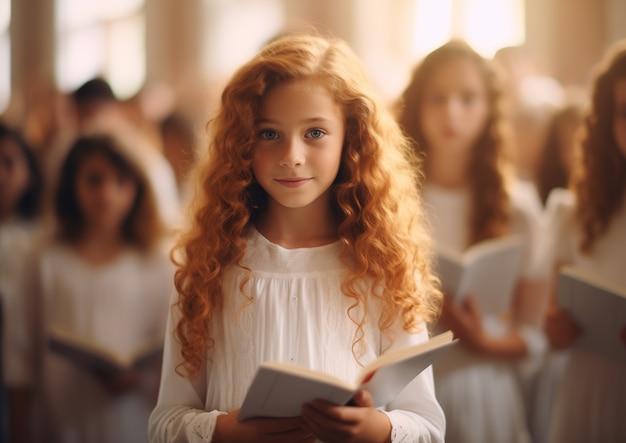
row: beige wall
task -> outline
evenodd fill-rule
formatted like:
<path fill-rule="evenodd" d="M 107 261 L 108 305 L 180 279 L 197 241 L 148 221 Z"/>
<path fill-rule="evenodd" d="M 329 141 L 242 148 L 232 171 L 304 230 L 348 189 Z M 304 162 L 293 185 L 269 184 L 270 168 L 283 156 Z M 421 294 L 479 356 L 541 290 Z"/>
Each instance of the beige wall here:
<path fill-rule="evenodd" d="M 527 50 L 546 73 L 567 84 L 574 83 L 584 85 L 589 78 L 591 68 L 599 59 L 607 46 L 616 39 L 626 37 L 626 2 L 622 0 L 526 0 L 527 30 Z M 396 0 L 392 2 L 381 0 L 280 0 L 283 4 L 286 24 L 300 24 L 306 20 L 347 40 L 362 58 L 383 90 L 392 95 L 405 80 L 401 73 L 406 73 L 412 63 L 409 46 L 413 0 Z M 214 9 L 215 14 L 206 14 L 207 0 L 168 1 L 164 0 L 147 0 L 146 15 L 147 80 L 183 84 L 187 78 L 201 75 L 202 68 L 202 55 L 207 43 L 202 37 L 212 21 L 219 20 L 219 8 Z M 12 0 L 12 78 L 13 98 L 27 96 L 31 91 L 54 85 L 53 0 Z M 385 72 L 392 77 L 383 79 Z M 366 1 L 369 8 L 362 7 Z"/>
<path fill-rule="evenodd" d="M 546 74 L 551 75 L 564 84 L 587 86 L 594 66 L 600 59 L 608 46 L 617 40 L 626 37 L 626 2 L 622 0 L 526 0 L 527 43 L 526 47 L 531 55 Z"/>

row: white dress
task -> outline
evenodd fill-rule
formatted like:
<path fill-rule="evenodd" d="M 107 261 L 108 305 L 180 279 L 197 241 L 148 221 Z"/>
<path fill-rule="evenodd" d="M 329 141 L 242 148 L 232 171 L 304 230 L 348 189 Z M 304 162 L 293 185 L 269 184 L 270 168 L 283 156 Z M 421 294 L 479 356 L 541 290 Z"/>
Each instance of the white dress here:
<path fill-rule="evenodd" d="M 41 336 L 43 348 L 41 405 L 42 428 L 46 439 L 61 443 L 139 443 L 148 441 L 146 431 L 149 414 L 155 402 L 158 377 L 154 370 L 145 371 L 140 387 L 127 393 L 111 395 L 92 374 L 80 368 L 64 357 L 49 350 L 46 345 L 46 329 L 57 327 L 85 336 L 119 353 L 131 351 L 159 332 L 165 333 L 165 318 L 173 288 L 173 266 L 165 255 L 145 255 L 133 250 L 126 251 L 109 263 L 96 266 L 88 264 L 70 247 L 60 244 L 52 244 L 42 250 L 35 268 L 36 275 L 34 279 L 43 308 L 43 328 Z"/>
<path fill-rule="evenodd" d="M 434 373 L 437 397 L 446 415 L 447 427 L 446 442 L 462 442 L 491 443 L 510 442 L 528 442 L 530 437 L 526 420 L 524 397 L 517 374 L 518 365 L 499 359 L 480 357 L 461 346 L 457 346 L 434 363 Z M 457 190 L 445 189 L 432 184 L 425 184 L 423 191 L 423 196 L 435 243 L 457 251 L 465 250 L 469 242 L 470 193 L 467 189 Z M 518 198 L 519 193 L 513 193 L 511 199 L 513 208 L 511 233 L 519 233 L 527 238 L 521 277 L 534 278 L 536 270 L 533 252 L 536 230 L 536 211 L 528 206 L 526 199 Z M 529 351 L 528 361 L 540 355 L 546 344 L 541 332 L 531 327 L 521 327 L 519 331 L 524 339 Z M 490 335 L 505 334 L 509 326 L 499 318 L 484 315 L 483 326 Z"/>
<path fill-rule="evenodd" d="M 549 442 L 601 442 L 606 443 L 626 441 L 626 365 L 605 359 L 594 354 L 575 350 L 571 350 L 559 383 L 555 388 L 556 392 L 550 423 Z M 554 263 L 565 263 L 573 265 L 616 286 L 626 288 L 626 200 L 611 221 L 607 231 L 595 241 L 591 255 L 583 254 L 579 248 L 582 233 L 573 216 L 575 205 L 575 198 L 568 192 L 559 191 L 550 195 L 549 206 L 551 213 L 551 220 L 548 237 L 552 251 L 548 251 Z"/>
<path fill-rule="evenodd" d="M 37 227 L 31 223 L 15 218 L 0 224 L 0 292 L 2 304 L 3 316 L 2 346 L 3 380 L 7 387 L 30 387 L 34 382 L 31 371 L 23 371 L 24 367 L 32 366 L 32 353 L 30 352 L 28 323 L 22 321 L 28 308 L 26 298 L 21 295 L 21 288 L 29 256 L 38 232 Z"/>
<path fill-rule="evenodd" d="M 351 303 L 339 290 L 346 271 L 339 259 L 340 243 L 311 248 L 287 249 L 270 242 L 255 229 L 251 229 L 246 241 L 249 249 L 243 263 L 254 270 L 246 289 L 253 298 L 253 303 L 241 309 L 245 301 L 239 290 L 239 283 L 246 274 L 241 268 L 233 267 L 225 274 L 223 314 L 215 316 L 210 332 L 216 346 L 210 351 L 210 360 L 201 370 L 201 374 L 192 380 L 179 376 L 174 369 L 181 360 L 179 344 L 173 338 L 173 329 L 179 317 L 174 313 L 169 319 L 162 377 L 158 403 L 150 418 L 150 435 L 152 443 L 211 442 L 217 416 L 239 408 L 258 365 L 263 361 L 275 360 L 302 365 L 329 373 L 349 381 L 354 380 L 361 368 L 351 353 L 355 327 L 345 314 Z M 442 442 L 445 430 L 445 417 L 435 398 L 431 367 L 413 380 L 386 409 L 392 423 L 394 442 Z M 376 326 L 374 311 L 369 313 L 364 331 L 368 346 L 360 361 L 365 365 L 379 355 L 387 342 Z M 427 340 L 427 331 L 410 335 L 398 329 L 392 349 L 404 347 Z"/>

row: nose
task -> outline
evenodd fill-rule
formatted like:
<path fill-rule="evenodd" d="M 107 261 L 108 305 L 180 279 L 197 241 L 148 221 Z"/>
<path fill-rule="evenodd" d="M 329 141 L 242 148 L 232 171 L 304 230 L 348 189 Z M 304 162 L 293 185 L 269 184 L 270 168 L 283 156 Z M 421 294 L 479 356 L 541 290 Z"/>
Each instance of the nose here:
<path fill-rule="evenodd" d="M 284 146 L 280 160 L 280 165 L 283 167 L 287 167 L 294 168 L 292 167 L 302 166 L 305 162 L 305 148 L 302 142 L 294 138 L 285 140 Z"/>

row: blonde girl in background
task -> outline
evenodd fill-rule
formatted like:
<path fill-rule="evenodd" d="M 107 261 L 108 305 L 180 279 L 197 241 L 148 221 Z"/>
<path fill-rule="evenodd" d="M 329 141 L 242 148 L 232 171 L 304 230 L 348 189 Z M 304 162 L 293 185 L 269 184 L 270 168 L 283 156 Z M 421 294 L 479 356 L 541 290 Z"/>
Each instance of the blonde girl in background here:
<path fill-rule="evenodd" d="M 419 375 L 385 409 L 375 410 L 368 392 L 358 392 L 352 406 L 339 406 L 318 401 L 303 406 L 301 416 L 282 419 L 254 419 L 239 423 L 236 415 L 258 365 L 267 359 L 288 362 L 326 372 L 350 381 L 363 366 L 384 352 L 428 340 L 428 324 L 436 318 L 441 294 L 429 267 L 430 243 L 423 229 L 415 163 L 407 139 L 374 95 L 360 62 L 343 41 L 299 34 L 276 39 L 237 72 L 223 91 L 219 113 L 211 122 L 211 140 L 206 161 L 200 167 L 190 229 L 183 236 L 179 244 L 176 305 L 169 320 L 159 401 L 151 416 L 150 431 L 152 442 L 442 442 L 446 420 L 435 398 L 430 367 Z"/>
<path fill-rule="evenodd" d="M 497 316 L 482 315 L 480 306 L 469 293 L 459 305 L 445 296 L 441 321 L 444 327 L 452 329 L 463 345 L 452 350 L 434 365 L 437 397 L 446 413 L 447 425 L 446 442 L 526 442 L 529 436 L 525 415 L 524 396 L 515 372 L 516 362 L 530 361 L 544 349 L 544 341 L 539 326 L 543 304 L 540 280 L 533 265 L 532 250 L 537 230 L 533 209 L 528 204 L 529 200 L 512 191 L 505 156 L 505 135 L 503 131 L 503 117 L 500 109 L 501 93 L 497 77 L 491 65 L 464 42 L 452 41 L 433 51 L 419 64 L 402 96 L 400 118 L 401 125 L 414 142 L 415 149 L 424 159 L 425 182 L 422 193 L 436 244 L 461 252 L 478 242 L 511 234 L 520 234 L 524 237 L 525 255 L 509 311 Z"/>

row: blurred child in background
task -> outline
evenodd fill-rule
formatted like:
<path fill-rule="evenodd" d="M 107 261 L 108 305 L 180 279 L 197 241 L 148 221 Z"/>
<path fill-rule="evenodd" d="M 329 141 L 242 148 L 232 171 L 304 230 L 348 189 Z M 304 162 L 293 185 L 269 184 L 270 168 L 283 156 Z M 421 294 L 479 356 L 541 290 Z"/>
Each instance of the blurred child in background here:
<path fill-rule="evenodd" d="M 536 180 L 537 188 L 542 205 L 546 205 L 549 193 L 555 188 L 567 188 L 572 167 L 576 135 L 582 124 L 584 110 L 580 104 L 571 104 L 561 108 L 553 115 L 548 124 L 546 139 L 540 156 Z"/>
<path fill-rule="evenodd" d="M 626 233 L 626 41 L 620 41 L 609 53 L 598 69 L 593 86 L 590 111 L 584 120 L 580 156 L 575 157 L 572 192 L 557 190 L 551 194 L 548 203 L 549 226 L 546 237 L 546 255 L 551 266 L 557 269 L 560 265 L 569 264 L 615 287 L 626 289 L 626 249 L 625 245 Z M 626 364 L 587 352 L 572 349 L 558 380 L 553 408 L 547 424 L 549 428 L 548 439 L 549 443 L 572 442 L 626 442 L 626 422 L 623 415 L 626 410 Z M 553 349 L 558 350 L 570 349 L 577 336 L 585 333 L 557 303 L 554 296 L 546 317 L 545 327 Z M 626 330 L 626 321 L 620 335 L 623 341 Z M 538 409 L 546 410 L 546 405 L 538 405 Z"/>
<path fill-rule="evenodd" d="M 123 371 L 115 375 L 106 375 L 82 366 L 48 348 L 49 330 L 59 329 L 87 339 L 118 353 L 129 353 L 164 332 L 164 320 L 173 283 L 173 269 L 163 248 L 163 226 L 157 210 L 156 201 L 141 160 L 126 133 L 97 132 L 82 136 L 72 146 L 63 164 L 54 205 L 58 224 L 58 234 L 35 255 L 31 284 L 26 290 L 33 294 L 31 317 L 35 316 L 41 331 L 33 331 L 34 349 L 38 343 L 44 346 L 41 370 L 42 389 L 40 403 L 45 437 L 56 442 L 116 442 L 145 442 L 148 415 L 155 399 L 158 362 L 144 369 Z M 30 373 L 39 369 L 31 367 L 23 370 Z"/>
<path fill-rule="evenodd" d="M 501 92 L 496 74 L 489 63 L 463 42 L 452 41 L 429 54 L 416 69 L 402 97 L 400 121 L 406 132 L 415 141 L 415 148 L 424 158 L 425 183 L 422 190 L 436 243 L 459 252 L 481 241 L 516 233 L 525 238 L 525 257 L 509 312 L 496 317 L 481 314 L 481 308 L 470 295 L 460 305 L 445 296 L 441 321 L 455 332 L 465 346 L 455 348 L 434 365 L 437 397 L 446 413 L 447 423 L 446 442 L 527 442 L 529 436 L 522 393 L 515 373 L 515 363 L 542 353 L 545 343 L 539 327 L 545 291 L 532 261 L 537 219 L 527 200 L 512 192 L 505 157 L 505 141 L 502 112 L 500 108 Z"/>
<path fill-rule="evenodd" d="M 17 443 L 23 441 L 24 435 L 19 433 L 29 424 L 21 420 L 25 420 L 33 382 L 21 369 L 27 363 L 27 333 L 20 319 L 24 313 L 25 301 L 19 290 L 29 252 L 36 236 L 43 184 L 40 169 L 33 152 L 19 133 L 0 123 L 0 300 L 3 312 L 2 325 L 2 361 L 3 383 L 8 391 L 12 435 L 10 440 Z"/>

